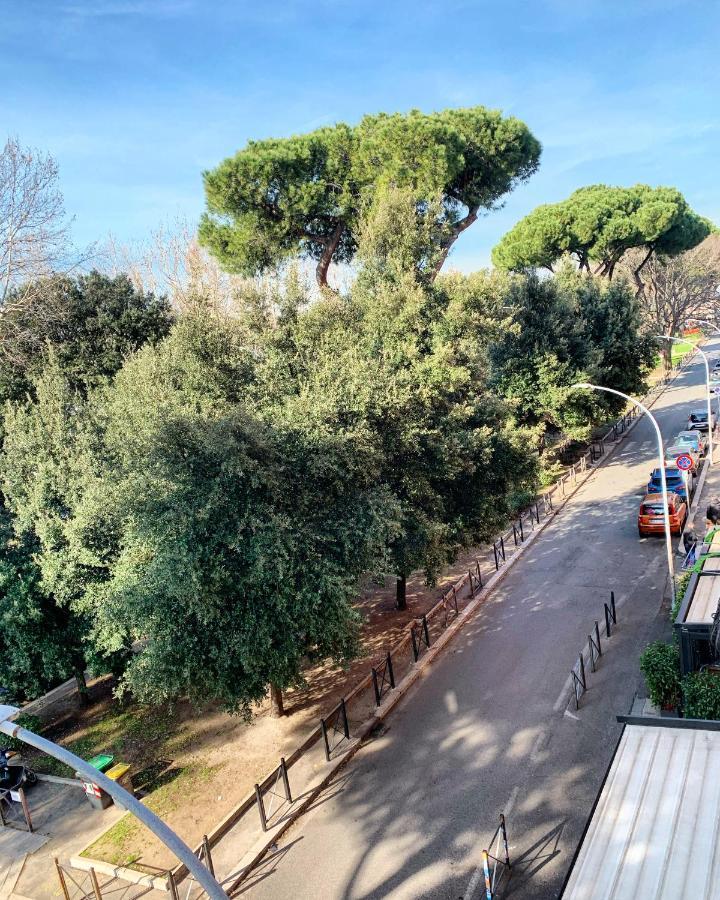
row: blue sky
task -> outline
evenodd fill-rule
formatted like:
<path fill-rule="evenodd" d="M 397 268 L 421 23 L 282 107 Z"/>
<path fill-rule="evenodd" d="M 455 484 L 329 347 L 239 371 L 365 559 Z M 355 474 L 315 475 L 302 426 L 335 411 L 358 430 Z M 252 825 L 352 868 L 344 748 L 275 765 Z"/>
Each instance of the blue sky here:
<path fill-rule="evenodd" d="M 251 139 L 301 132 L 339 120 L 355 122 L 365 113 L 481 104 L 513 114 L 526 121 L 544 146 L 540 172 L 508 198 L 505 208 L 484 218 L 462 236 L 451 256 L 451 264 L 467 272 L 488 263 L 490 248 L 511 225 L 539 203 L 559 200 L 581 185 L 592 183 L 672 185 L 683 191 L 693 207 L 720 225 L 720 77 L 717 60 L 720 43 L 720 3 L 689 0 L 446 0 L 435 2 L 395 0 L 254 0 L 0 0 L 0 130 L 50 152 L 59 162 L 67 210 L 74 218 L 74 236 L 79 245 L 104 239 L 110 231 L 123 240 L 141 239 L 159 224 L 181 215 L 196 221 L 203 208 L 201 173 Z"/>

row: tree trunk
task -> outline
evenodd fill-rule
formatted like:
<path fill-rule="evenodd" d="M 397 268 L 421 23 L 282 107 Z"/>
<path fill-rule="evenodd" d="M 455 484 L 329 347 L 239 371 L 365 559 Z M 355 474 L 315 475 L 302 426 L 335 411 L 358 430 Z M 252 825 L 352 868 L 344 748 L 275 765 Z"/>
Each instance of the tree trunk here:
<path fill-rule="evenodd" d="M 81 704 L 85 705 L 89 703 L 89 693 L 83 670 L 76 670 L 74 673 L 78 694 Z"/>
<path fill-rule="evenodd" d="M 345 225 L 341 222 L 336 225 L 332 234 L 327 240 L 322 255 L 316 266 L 316 279 L 318 286 L 322 289 L 328 289 L 327 277 L 327 273 L 334 254 L 338 246 L 344 230 Z"/>
<path fill-rule="evenodd" d="M 662 348 L 662 354 L 664 366 L 665 373 L 668 374 L 672 367 L 672 342 L 664 341 Z"/>
<path fill-rule="evenodd" d="M 282 689 L 273 683 L 270 683 L 270 693 L 271 713 L 272 717 L 277 718 L 284 716 L 284 709 Z"/>
<path fill-rule="evenodd" d="M 469 211 L 465 217 L 456 223 L 448 237 L 442 245 L 441 252 L 432 274 L 432 280 L 434 281 L 446 260 L 452 246 L 460 235 L 464 231 L 477 220 L 478 216 L 479 207 L 475 207 Z"/>
<path fill-rule="evenodd" d="M 406 586 L 406 575 L 402 575 L 397 577 L 396 592 L 396 606 L 398 610 L 403 610 L 407 609 Z"/>

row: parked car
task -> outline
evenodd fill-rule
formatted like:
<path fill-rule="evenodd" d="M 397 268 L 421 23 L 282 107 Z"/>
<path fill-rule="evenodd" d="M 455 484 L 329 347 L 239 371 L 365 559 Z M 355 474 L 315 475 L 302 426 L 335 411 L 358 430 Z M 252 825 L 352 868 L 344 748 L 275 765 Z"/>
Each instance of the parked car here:
<path fill-rule="evenodd" d="M 666 466 L 679 468 L 676 464 L 677 458 L 682 455 L 688 455 L 692 461 L 692 466 L 690 470 L 693 474 L 697 474 L 700 457 L 699 453 L 695 448 L 688 446 L 682 446 L 674 444 L 666 448 L 665 453 L 665 460 Z"/>
<path fill-rule="evenodd" d="M 690 415 L 687 425 L 687 430 L 695 430 L 708 431 L 708 415 L 706 410 L 694 410 Z M 715 429 L 717 421 L 717 417 L 714 411 L 711 415 L 712 429 Z"/>
<path fill-rule="evenodd" d="M 665 526 L 664 517 L 663 498 L 661 493 L 648 492 L 640 506 L 638 516 L 638 532 L 641 537 L 654 534 L 663 534 Z M 668 493 L 668 508 L 671 533 L 677 535 L 681 533 L 688 514 L 688 507 L 686 501 L 677 494 Z"/>
<path fill-rule="evenodd" d="M 688 493 L 692 480 L 691 474 L 686 481 L 683 474 L 678 468 L 666 467 L 666 481 L 668 493 L 672 493 L 676 494 L 686 501 L 688 501 Z M 657 468 L 651 472 L 650 480 L 647 485 L 646 490 L 647 494 L 654 493 L 662 493 L 661 469 Z"/>
<path fill-rule="evenodd" d="M 707 452 L 708 446 L 708 436 L 706 432 L 695 430 L 691 431 L 680 431 L 673 441 L 673 446 L 680 447 L 690 447 L 696 450 L 700 456 L 704 456 Z"/>

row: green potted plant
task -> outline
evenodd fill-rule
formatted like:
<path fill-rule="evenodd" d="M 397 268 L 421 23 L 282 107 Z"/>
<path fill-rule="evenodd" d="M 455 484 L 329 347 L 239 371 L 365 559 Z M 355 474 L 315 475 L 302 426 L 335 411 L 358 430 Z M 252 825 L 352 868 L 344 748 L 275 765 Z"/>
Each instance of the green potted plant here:
<path fill-rule="evenodd" d="M 668 711 L 676 708 L 680 699 L 681 689 L 680 661 L 679 650 L 676 644 L 656 641 L 646 647 L 640 658 L 640 668 L 644 676 L 649 696 L 652 702 L 662 710 Z"/>
<path fill-rule="evenodd" d="M 711 671 L 689 673 L 682 680 L 683 708 L 686 718 L 720 720 L 720 674 Z"/>

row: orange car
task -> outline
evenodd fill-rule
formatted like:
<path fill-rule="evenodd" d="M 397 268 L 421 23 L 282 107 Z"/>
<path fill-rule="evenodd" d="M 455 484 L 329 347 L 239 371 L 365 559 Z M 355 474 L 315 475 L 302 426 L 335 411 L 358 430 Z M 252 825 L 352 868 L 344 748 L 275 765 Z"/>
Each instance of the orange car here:
<path fill-rule="evenodd" d="M 640 536 L 664 533 L 664 520 L 663 497 L 661 493 L 647 493 L 641 504 L 638 516 L 638 531 Z M 683 498 L 674 493 L 668 493 L 668 508 L 671 533 L 677 535 L 681 533 L 687 517 L 688 511 L 687 504 Z"/>

